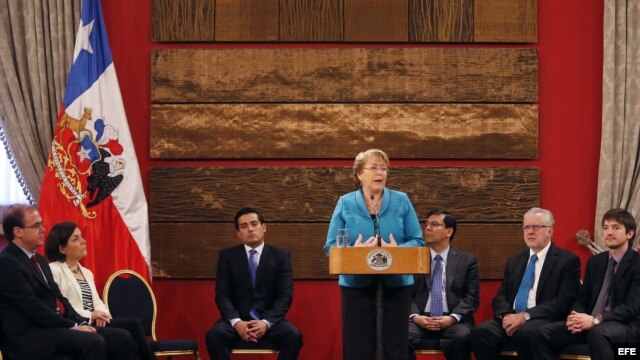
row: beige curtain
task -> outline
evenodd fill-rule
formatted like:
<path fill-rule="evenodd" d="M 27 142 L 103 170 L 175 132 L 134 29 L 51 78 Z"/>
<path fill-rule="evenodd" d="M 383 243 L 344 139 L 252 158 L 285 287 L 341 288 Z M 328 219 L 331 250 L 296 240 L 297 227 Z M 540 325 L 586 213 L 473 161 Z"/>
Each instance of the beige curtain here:
<path fill-rule="evenodd" d="M 595 235 L 596 243 L 605 249 L 600 232 L 602 215 L 610 208 L 619 207 L 626 208 L 636 217 L 636 221 L 640 221 L 640 150 L 639 146 L 640 134 L 640 1 L 636 0 L 605 0 L 604 25 L 603 100 L 601 149 L 595 227 Z"/>
<path fill-rule="evenodd" d="M 50 147 L 58 111 L 62 100 L 73 53 L 75 34 L 79 21 L 81 0 L 0 0 L 0 116 L 3 120 L 3 127 L 12 150 L 14 158 L 18 163 L 23 179 L 34 198 L 39 199 L 41 184 Z"/>

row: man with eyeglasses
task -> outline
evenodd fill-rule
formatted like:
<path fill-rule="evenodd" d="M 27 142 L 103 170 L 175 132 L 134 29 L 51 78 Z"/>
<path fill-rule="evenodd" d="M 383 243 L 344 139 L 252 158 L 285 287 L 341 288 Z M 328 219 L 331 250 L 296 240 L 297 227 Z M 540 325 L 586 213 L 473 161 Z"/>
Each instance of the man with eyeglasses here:
<path fill-rule="evenodd" d="M 501 286 L 493 301 L 494 319 L 483 322 L 472 330 L 471 339 L 471 347 L 477 360 L 497 359 L 502 348 L 516 350 L 519 359 L 533 359 L 531 339 L 541 326 L 563 319 L 567 316 L 571 305 L 576 298 L 580 283 L 580 259 L 570 252 L 555 246 L 552 242 L 554 221 L 552 213 L 548 210 L 534 207 L 524 215 L 523 226 L 524 241 L 529 249 L 512 257 L 507 261 Z"/>
<path fill-rule="evenodd" d="M 27 205 L 12 205 L 4 212 L 2 224 L 4 233 L 9 243 L 0 255 L 0 346 L 4 355 L 10 359 L 33 360 L 55 358 L 74 358 L 103 360 L 107 358 L 131 360 L 136 359 L 137 349 L 130 334 L 125 330 L 107 327 L 99 329 L 86 325 L 87 319 L 79 315 L 62 295 L 54 280 L 47 261 L 35 251 L 42 245 L 45 231 L 41 217 L 37 210 Z"/>
<path fill-rule="evenodd" d="M 593 256 L 587 262 L 584 282 L 568 317 L 561 321 L 541 327 L 539 332 L 534 335 L 532 351 L 535 359 L 556 359 L 557 353 L 566 345 L 580 343 L 588 343 L 590 358 L 601 360 L 614 359 L 613 344 L 638 344 L 638 332 L 640 328 L 640 256 L 631 246 L 636 230 L 635 218 L 625 209 L 611 209 L 602 217 L 602 235 L 609 250 Z"/>
<path fill-rule="evenodd" d="M 425 243 L 430 247 L 431 261 L 431 274 L 414 276 L 413 295 L 409 325 L 409 337 L 410 347 L 407 359 L 416 359 L 414 349 L 423 340 L 437 340 L 447 359 L 468 360 L 470 356 L 469 338 L 474 324 L 473 313 L 477 310 L 479 303 L 479 278 L 477 260 L 475 256 L 450 246 L 457 229 L 457 220 L 445 210 L 432 210 L 427 214 L 424 232 Z"/>

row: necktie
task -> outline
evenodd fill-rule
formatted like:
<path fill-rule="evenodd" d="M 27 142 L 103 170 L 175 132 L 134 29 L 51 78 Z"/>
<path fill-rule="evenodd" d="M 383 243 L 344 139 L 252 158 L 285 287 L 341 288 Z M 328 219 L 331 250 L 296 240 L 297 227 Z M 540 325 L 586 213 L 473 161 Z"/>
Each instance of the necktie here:
<path fill-rule="evenodd" d="M 610 286 L 613 278 L 616 262 L 612 256 L 609 260 L 602 285 L 595 305 L 592 312 L 592 315 L 595 316 L 603 313 L 607 304 L 609 296 L 610 290 Z"/>
<path fill-rule="evenodd" d="M 255 288 L 255 283 L 258 264 L 257 265 L 256 256 L 257 252 L 254 248 L 249 251 L 249 266 L 251 277 L 252 287 Z M 253 319 L 258 320 L 260 319 L 255 308 L 250 309 L 250 315 Z"/>
<path fill-rule="evenodd" d="M 31 262 L 36 270 L 45 281 L 46 282 L 47 282 L 45 277 L 38 263 L 35 254 L 30 257 Z M 60 315 L 64 316 L 65 312 L 65 310 L 64 306 L 60 300 L 56 296 L 56 306 Z"/>
<path fill-rule="evenodd" d="M 530 257 L 530 259 L 520 284 L 520 286 L 515 299 L 515 303 L 514 310 L 517 312 L 521 312 L 526 311 L 528 307 L 527 305 L 528 301 L 529 293 L 533 286 L 535 278 L 535 264 L 538 258 L 536 254 L 535 254 Z"/>
<path fill-rule="evenodd" d="M 442 272 L 442 257 L 439 255 L 435 255 L 435 262 L 432 279 L 431 299 L 431 303 L 430 316 L 442 316 L 443 314 L 442 293 L 443 289 Z"/>
<path fill-rule="evenodd" d="M 252 287 L 255 287 L 255 283 L 257 270 L 257 263 L 256 258 L 257 250 L 253 249 L 249 251 L 249 266 L 251 277 Z"/>

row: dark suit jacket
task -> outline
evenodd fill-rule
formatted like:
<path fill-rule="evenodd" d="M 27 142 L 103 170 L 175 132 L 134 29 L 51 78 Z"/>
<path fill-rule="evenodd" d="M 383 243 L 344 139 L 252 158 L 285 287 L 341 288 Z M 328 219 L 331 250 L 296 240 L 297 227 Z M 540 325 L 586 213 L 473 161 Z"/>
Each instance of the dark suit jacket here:
<path fill-rule="evenodd" d="M 476 257 L 465 252 L 450 247 L 447 260 L 446 269 L 446 295 L 448 308 L 450 313 L 462 315 L 461 322 L 474 324 L 473 314 L 477 309 L 479 305 L 479 277 L 477 261 Z M 432 279 L 430 274 L 426 275 L 414 275 L 413 300 L 411 307 L 411 314 L 422 314 L 427 303 L 429 297 Z"/>
<path fill-rule="evenodd" d="M 551 243 L 541 271 L 536 293 L 536 306 L 527 311 L 533 319 L 546 319 L 552 321 L 565 319 L 569 312 L 570 308 L 577 296 L 580 284 L 580 259 L 572 253 L 558 247 Z M 529 259 L 529 249 L 510 258 L 505 267 L 504 277 L 499 290 L 493 301 L 494 316 L 499 317 L 505 314 L 514 312 L 513 305 Z"/>
<path fill-rule="evenodd" d="M 603 314 L 604 321 L 616 321 L 624 323 L 631 323 L 639 331 L 638 318 L 640 314 L 640 256 L 635 250 L 628 249 L 619 264 L 613 278 L 610 289 L 612 310 Z M 574 311 L 591 314 L 597 300 L 604 279 L 609 257 L 609 252 L 604 252 L 593 256 L 588 260 L 585 273 L 585 279 L 577 299 L 573 306 Z"/>
<path fill-rule="evenodd" d="M 252 287 L 247 255 L 243 245 L 236 246 L 221 250 L 219 254 L 216 284 L 216 304 L 223 318 L 229 320 L 233 318 L 240 318 L 244 320 L 251 320 L 249 313 L 254 306 L 260 317 L 274 324 L 283 319 L 291 304 L 293 295 L 292 269 L 290 255 L 288 251 L 265 244 L 256 273 L 256 290 Z"/>
<path fill-rule="evenodd" d="M 54 281 L 47 261 L 40 254 L 36 255 L 39 264 L 47 280 L 46 283 L 29 259 L 17 245 L 10 243 L 0 254 L 0 318 L 3 337 L 3 351 L 10 357 L 16 359 L 37 359 L 50 356 L 54 351 L 53 339 L 47 335 L 47 329 L 56 328 L 71 328 L 76 324 L 87 320 L 76 313 L 68 301 L 63 297 Z M 66 311 L 64 317 L 56 313 L 56 297 L 62 301 Z"/>

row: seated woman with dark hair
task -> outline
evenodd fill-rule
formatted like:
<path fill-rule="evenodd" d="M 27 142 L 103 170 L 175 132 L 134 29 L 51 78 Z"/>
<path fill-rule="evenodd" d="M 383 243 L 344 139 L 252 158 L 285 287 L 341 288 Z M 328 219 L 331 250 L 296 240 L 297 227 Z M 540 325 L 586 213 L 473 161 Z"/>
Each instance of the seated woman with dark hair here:
<path fill-rule="evenodd" d="M 138 347 L 138 357 L 143 360 L 156 359 L 147 340 L 141 322 L 134 318 L 120 318 L 112 319 L 108 309 L 98 295 L 94 281 L 93 273 L 88 269 L 82 266 L 79 261 L 87 255 L 86 243 L 78 226 L 71 222 L 63 222 L 54 225 L 47 236 L 45 250 L 47 258 L 51 261 L 50 266 L 54 279 L 63 295 L 67 298 L 77 313 L 88 319 L 89 324 L 99 327 L 109 326 L 123 329 L 130 332 Z"/>

